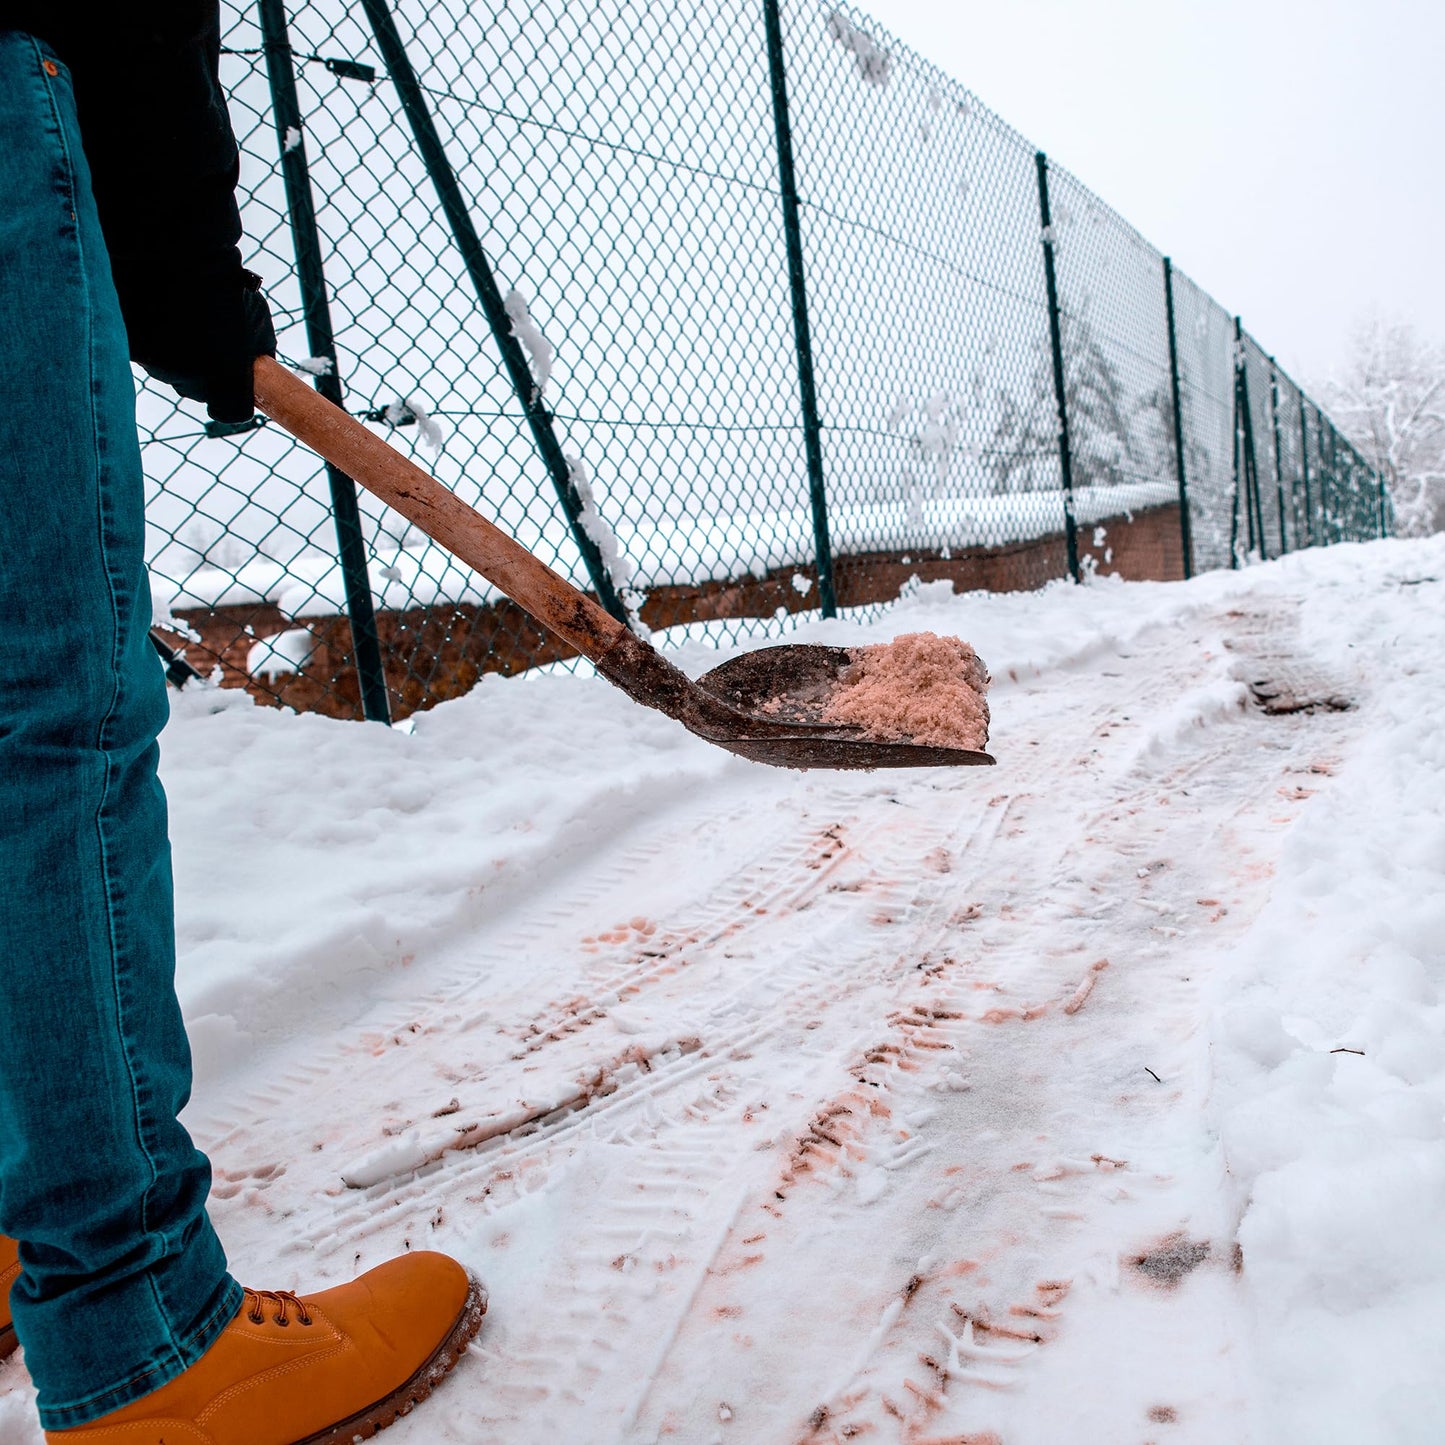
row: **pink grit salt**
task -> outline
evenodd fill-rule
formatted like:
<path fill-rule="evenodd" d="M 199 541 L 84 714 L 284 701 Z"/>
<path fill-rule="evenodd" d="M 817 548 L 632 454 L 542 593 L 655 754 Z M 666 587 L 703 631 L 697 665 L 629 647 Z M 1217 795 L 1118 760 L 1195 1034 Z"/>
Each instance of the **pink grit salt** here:
<path fill-rule="evenodd" d="M 925 632 L 903 635 L 891 643 L 855 649 L 822 716 L 824 722 L 857 726 L 870 736 L 883 741 L 910 741 L 932 746 L 982 751 L 988 740 L 989 710 L 985 694 L 991 678 L 972 646 L 958 639 Z"/>

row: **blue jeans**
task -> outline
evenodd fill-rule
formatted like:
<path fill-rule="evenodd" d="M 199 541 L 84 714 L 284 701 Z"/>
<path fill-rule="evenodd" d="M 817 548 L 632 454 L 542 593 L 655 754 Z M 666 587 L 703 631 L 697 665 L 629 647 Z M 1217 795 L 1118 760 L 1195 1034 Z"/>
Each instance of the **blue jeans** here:
<path fill-rule="evenodd" d="M 69 74 L 41 44 L 19 31 L 0 31 L 0 1232 L 19 1240 L 23 1272 L 12 1293 L 13 1314 L 47 1430 L 79 1426 L 155 1390 L 198 1359 L 243 1303 L 205 1212 L 210 1166 L 176 1120 L 190 1090 L 190 1053 L 174 988 L 173 903 L 165 802 L 157 777 L 157 734 L 168 716 L 162 671 L 148 643 L 150 601 L 143 561 L 144 499 L 127 342 L 81 145 Z"/>

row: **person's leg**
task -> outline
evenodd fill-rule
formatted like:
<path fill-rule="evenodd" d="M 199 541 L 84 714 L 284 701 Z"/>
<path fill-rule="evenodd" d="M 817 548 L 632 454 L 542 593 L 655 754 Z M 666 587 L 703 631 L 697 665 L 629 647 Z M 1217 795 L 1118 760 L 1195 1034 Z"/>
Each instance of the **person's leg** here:
<path fill-rule="evenodd" d="M 175 993 L 171 879 L 164 799 L 156 776 L 157 736 L 167 712 L 162 672 L 147 640 L 150 604 L 143 562 L 143 488 L 126 340 L 84 162 L 67 72 L 28 35 L 0 30 L 0 1232 L 20 1239 L 23 1271 L 10 1300 L 46 1429 L 81 1425 L 157 1389 L 202 1356 L 243 1303 L 205 1213 L 210 1167 L 176 1120 L 190 1092 L 190 1054 Z"/>

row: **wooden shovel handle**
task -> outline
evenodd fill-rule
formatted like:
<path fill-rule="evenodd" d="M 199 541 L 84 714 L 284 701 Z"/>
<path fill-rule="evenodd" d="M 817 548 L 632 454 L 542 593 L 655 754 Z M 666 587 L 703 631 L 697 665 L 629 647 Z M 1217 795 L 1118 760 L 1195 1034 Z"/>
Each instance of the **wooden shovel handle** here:
<path fill-rule="evenodd" d="M 633 635 L 597 604 L 422 470 L 275 360 L 262 355 L 254 363 L 254 391 L 257 408 L 403 516 L 501 590 L 547 628 L 597 663 Z"/>

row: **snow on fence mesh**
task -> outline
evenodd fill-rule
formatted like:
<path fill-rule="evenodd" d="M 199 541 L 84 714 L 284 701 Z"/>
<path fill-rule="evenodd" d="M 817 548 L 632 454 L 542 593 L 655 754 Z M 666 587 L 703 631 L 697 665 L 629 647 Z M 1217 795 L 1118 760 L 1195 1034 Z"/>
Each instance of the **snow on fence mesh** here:
<path fill-rule="evenodd" d="M 1380 535 L 1389 525 L 1378 480 L 1317 408 L 1232 318 L 1067 172 L 1051 165 L 971 94 L 850 8 L 799 0 L 681 0 L 663 7 L 640 0 L 262 0 L 224 6 L 223 76 L 242 149 L 241 197 L 249 264 L 266 279 L 283 357 L 576 584 L 653 628 L 709 620 L 730 640 L 776 632 L 790 613 L 885 605 L 913 575 L 969 587 L 1026 588 L 1072 573 L 1171 577 L 1309 545 Z M 139 400 L 158 638 L 196 669 L 267 699 L 342 716 L 400 717 L 468 689 L 485 670 L 513 672 L 566 654 L 496 590 L 270 424 L 222 428 L 142 376 Z M 439 197 L 453 184 L 504 302 L 503 328 L 530 370 L 519 397 L 456 226 Z M 417 138 L 416 107 L 435 125 L 440 156 Z"/>

